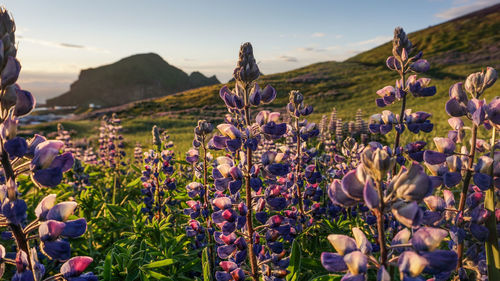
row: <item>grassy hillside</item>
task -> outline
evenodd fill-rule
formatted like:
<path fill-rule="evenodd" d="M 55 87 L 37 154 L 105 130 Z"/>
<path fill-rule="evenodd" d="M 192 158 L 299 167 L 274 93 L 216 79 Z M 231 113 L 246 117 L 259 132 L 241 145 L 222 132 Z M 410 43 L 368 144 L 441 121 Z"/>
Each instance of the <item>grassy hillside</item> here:
<path fill-rule="evenodd" d="M 133 101 L 162 96 L 193 88 L 220 83 L 215 76 L 208 78 L 199 72 L 194 72 L 190 75 L 163 60 L 159 55 L 152 53 L 134 55 L 123 59 L 115 63 L 91 69 L 82 70 L 77 81 L 72 84 L 70 91 L 52 99 L 47 100 L 47 105 L 75 105 L 81 107 L 87 107 L 89 103 L 101 106 L 108 106 L 119 105 Z"/>
<path fill-rule="evenodd" d="M 447 127 L 447 116 L 444 110 L 444 105 L 448 98 L 448 88 L 454 83 L 464 80 L 469 73 L 479 71 L 488 65 L 500 70 L 500 4 L 408 35 L 410 39 L 418 49 L 424 51 L 424 58 L 428 59 L 432 68 L 424 77 L 432 78 L 432 85 L 436 85 L 439 92 L 433 97 L 423 99 L 410 97 L 407 108 L 411 108 L 415 111 L 423 110 L 433 114 L 432 120 L 441 132 Z M 382 110 L 375 105 L 376 91 L 386 85 L 394 84 L 396 77 L 385 65 L 385 60 L 391 53 L 391 44 L 389 42 L 380 46 L 351 58 L 343 62 L 322 62 L 287 72 L 262 76 L 259 80 L 260 85 L 270 84 L 278 90 L 278 97 L 270 109 L 282 110 L 287 102 L 289 90 L 298 89 L 304 94 L 306 103 L 314 105 L 315 111 L 311 118 L 317 122 L 323 114 L 328 114 L 334 106 L 340 118 L 352 119 L 357 109 L 362 107 L 366 117 Z M 124 119 L 125 135 L 136 139 L 139 134 L 144 138 L 148 138 L 151 125 L 156 124 L 170 129 L 173 141 L 177 142 L 178 151 L 185 151 L 192 137 L 192 129 L 198 118 L 219 121 L 225 113 L 224 105 L 217 94 L 222 85 L 214 85 L 182 92 L 160 98 L 95 112 L 84 117 L 89 120 L 66 122 L 66 126 L 78 126 L 78 124 L 94 124 L 78 131 L 83 135 L 91 135 L 91 128 L 96 126 L 95 116 L 105 113 L 116 112 Z M 500 82 L 488 90 L 485 98 L 489 100 L 500 93 Z M 29 128 L 35 130 L 46 130 L 54 127 L 53 123 Z M 399 111 L 400 104 L 389 106 L 388 110 Z M 404 134 L 413 139 L 420 139 L 424 136 Z M 228 83 L 229 87 L 233 87 L 233 83 Z"/>

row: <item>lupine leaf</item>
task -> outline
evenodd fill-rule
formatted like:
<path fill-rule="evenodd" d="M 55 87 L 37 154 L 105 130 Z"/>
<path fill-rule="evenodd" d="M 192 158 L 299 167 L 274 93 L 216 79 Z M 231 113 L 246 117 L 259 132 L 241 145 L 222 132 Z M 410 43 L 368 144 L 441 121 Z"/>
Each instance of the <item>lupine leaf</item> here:
<path fill-rule="evenodd" d="M 111 251 L 106 255 L 104 264 L 103 275 L 104 281 L 110 281 L 111 279 L 111 269 L 112 255 Z"/>
<path fill-rule="evenodd" d="M 173 259 L 165 259 L 163 260 L 157 261 L 144 265 L 143 268 L 155 268 L 162 267 L 174 264 L 177 261 Z"/>
<path fill-rule="evenodd" d="M 343 277 L 339 275 L 322 275 L 324 276 L 320 276 L 313 279 L 310 281 L 338 281 Z"/>
<path fill-rule="evenodd" d="M 291 253 L 290 262 L 288 269 L 291 273 L 287 275 L 287 280 L 290 281 L 294 281 L 298 280 L 300 271 L 301 263 L 301 252 L 300 245 L 297 239 L 293 241 Z"/>
<path fill-rule="evenodd" d="M 208 281 L 211 280 L 210 273 L 210 265 L 208 259 L 208 248 L 204 248 L 202 255 L 202 264 L 203 274 L 204 280 Z"/>

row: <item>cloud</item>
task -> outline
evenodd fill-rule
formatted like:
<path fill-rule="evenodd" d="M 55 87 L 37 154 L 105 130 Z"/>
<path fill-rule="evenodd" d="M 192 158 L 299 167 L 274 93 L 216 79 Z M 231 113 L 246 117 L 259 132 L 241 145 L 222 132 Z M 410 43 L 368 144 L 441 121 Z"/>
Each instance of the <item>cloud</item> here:
<path fill-rule="evenodd" d="M 107 54 L 110 53 L 108 50 L 95 47 L 81 45 L 69 43 L 63 43 L 44 40 L 18 35 L 17 37 L 21 43 L 22 45 L 22 42 L 28 42 L 34 44 L 50 47 L 56 48 L 71 49 L 80 49 L 99 53 L 103 53 Z"/>
<path fill-rule="evenodd" d="M 295 57 L 283 55 L 279 57 L 278 58 L 278 59 L 288 62 L 298 62 L 298 59 Z"/>
<path fill-rule="evenodd" d="M 59 44 L 63 47 L 72 48 L 84 48 L 86 47 L 82 45 L 78 45 L 69 43 L 61 43 Z"/>
<path fill-rule="evenodd" d="M 350 45 L 356 46 L 375 45 L 379 45 L 385 43 L 393 38 L 390 36 L 378 36 L 367 40 L 366 40 L 353 43 Z"/>
<path fill-rule="evenodd" d="M 327 35 L 324 33 L 320 32 L 316 32 L 312 34 L 311 33 L 311 37 L 320 38 L 320 37 L 324 37 Z"/>
<path fill-rule="evenodd" d="M 307 47 L 301 47 L 296 49 L 298 50 L 296 51 L 305 52 L 325 52 L 326 50 L 321 48 Z"/>
<path fill-rule="evenodd" d="M 452 19 L 466 14 L 476 10 L 490 6 L 494 4 L 500 3 L 500 0 L 478 0 L 474 1 L 463 1 L 455 2 L 454 5 L 459 4 L 464 4 L 459 6 L 454 6 L 446 10 L 440 12 L 434 15 L 435 17 L 446 20 Z"/>

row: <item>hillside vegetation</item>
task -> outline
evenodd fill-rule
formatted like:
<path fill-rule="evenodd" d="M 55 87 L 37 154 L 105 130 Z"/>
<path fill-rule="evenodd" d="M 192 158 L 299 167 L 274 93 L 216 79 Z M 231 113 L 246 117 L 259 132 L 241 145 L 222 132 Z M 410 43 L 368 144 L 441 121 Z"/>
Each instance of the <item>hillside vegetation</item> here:
<path fill-rule="evenodd" d="M 464 79 L 469 73 L 480 71 L 488 65 L 500 69 L 500 4 L 499 4 L 444 23 L 411 33 L 409 37 L 419 50 L 423 50 L 424 56 L 431 64 L 431 69 L 425 76 L 433 79 L 431 84 L 437 86 L 437 94 L 433 97 L 424 100 L 411 97 L 408 102 L 408 108 L 415 110 L 424 110 L 433 114 L 433 120 L 438 130 L 446 129 L 448 117 L 443 109 L 448 96 L 448 90 L 451 85 Z M 343 62 L 328 61 L 314 64 L 287 72 L 261 76 L 258 81 L 261 86 L 269 84 L 276 88 L 279 95 L 271 108 L 282 109 L 288 100 L 288 91 L 295 89 L 299 90 L 304 94 L 306 101 L 314 106 L 315 112 L 312 116 L 313 121 L 319 121 L 322 114 L 328 114 L 335 106 L 339 117 L 350 120 L 358 108 L 362 108 L 366 118 L 381 110 L 375 105 L 376 91 L 386 85 L 394 84 L 396 77 L 385 65 L 385 60 L 391 53 L 391 44 L 389 42 L 370 50 L 359 54 Z M 149 125 L 158 122 L 163 126 L 174 130 L 172 137 L 182 150 L 189 146 L 191 127 L 198 119 L 221 120 L 226 112 L 223 103 L 219 97 L 218 92 L 222 85 L 218 84 L 185 91 L 159 98 L 91 112 L 78 117 L 87 120 L 66 122 L 66 127 L 77 126 L 79 122 L 98 124 L 97 116 L 117 112 L 124 121 L 125 133 L 133 137 L 142 131 L 150 131 Z M 486 98 L 488 101 L 494 95 L 498 95 L 500 87 L 497 83 Z M 55 125 L 34 126 L 33 130 L 45 130 Z M 146 69 L 150 75 L 155 75 L 154 69 Z M 388 107 L 389 110 L 397 111 L 396 107 Z M 228 83 L 229 88 L 233 88 L 233 83 Z M 423 137 L 415 134 L 415 139 Z M 181 123 L 181 127 L 174 126 Z"/>

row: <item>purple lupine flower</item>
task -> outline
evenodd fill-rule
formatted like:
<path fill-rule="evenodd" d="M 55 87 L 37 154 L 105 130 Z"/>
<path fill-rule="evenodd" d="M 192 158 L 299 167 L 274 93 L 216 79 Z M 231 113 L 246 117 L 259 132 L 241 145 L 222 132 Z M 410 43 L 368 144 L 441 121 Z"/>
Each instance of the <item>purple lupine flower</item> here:
<path fill-rule="evenodd" d="M 60 272 L 66 280 L 71 281 L 97 281 L 98 279 L 92 272 L 87 273 L 83 273 L 93 260 L 92 258 L 84 256 L 78 256 L 70 259 L 64 263 L 61 267 Z"/>
<path fill-rule="evenodd" d="M 382 98 L 376 99 L 376 104 L 380 107 L 384 107 L 388 105 L 390 105 L 394 102 L 396 98 L 395 89 L 393 86 L 387 86 L 375 92 Z"/>
<path fill-rule="evenodd" d="M 20 117 L 27 115 L 34 109 L 36 104 L 36 100 L 35 99 L 31 93 L 25 90 L 21 90 L 18 85 L 14 85 L 15 90 L 17 95 L 16 104 L 15 103 L 14 114 L 15 116 Z"/>

